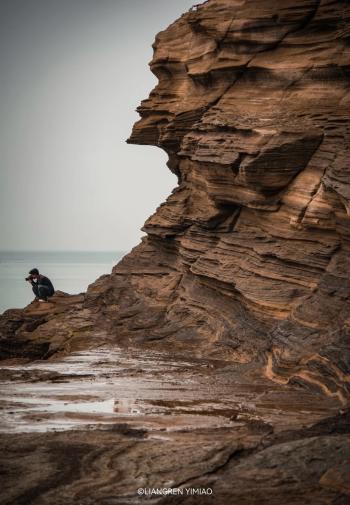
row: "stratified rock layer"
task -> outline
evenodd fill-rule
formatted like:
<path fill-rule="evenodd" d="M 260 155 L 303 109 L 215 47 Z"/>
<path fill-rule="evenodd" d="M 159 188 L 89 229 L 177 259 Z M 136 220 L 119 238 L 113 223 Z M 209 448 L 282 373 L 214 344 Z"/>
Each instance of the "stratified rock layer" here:
<path fill-rule="evenodd" d="M 46 357 L 102 342 L 131 343 L 229 360 L 248 366 L 251 373 L 289 388 L 300 387 L 330 400 L 344 410 L 349 406 L 350 354 L 350 171 L 349 166 L 350 120 L 350 4 L 344 0 L 210 0 L 188 12 L 156 37 L 151 69 L 160 82 L 138 109 L 141 119 L 135 125 L 128 143 L 156 145 L 168 152 L 168 168 L 178 176 L 178 186 L 143 226 L 146 236 L 115 268 L 90 286 L 83 298 L 68 304 L 67 310 L 27 308 L 23 311 L 7 311 L 1 319 L 3 357 L 9 358 L 29 353 L 30 357 Z M 316 439 L 271 449 L 258 453 L 253 467 L 276 475 L 265 467 L 265 460 L 284 467 L 295 450 L 305 461 L 305 454 L 331 453 L 349 437 L 341 435 L 337 441 Z M 254 501 L 244 494 L 251 485 L 250 468 L 242 464 L 236 469 L 228 464 L 230 477 L 223 476 L 218 486 L 225 499 L 235 498 L 241 503 L 270 503 L 267 489 L 262 486 Z M 324 489 L 334 489 L 338 476 L 344 497 L 348 489 L 339 476 L 344 474 L 344 457 L 334 457 L 334 468 L 321 476 Z M 300 488 L 290 495 L 291 503 L 346 503 L 346 499 L 329 494 L 302 502 Z M 290 465 L 276 483 L 292 479 L 293 469 Z M 228 484 L 231 478 L 245 484 L 233 491 Z M 276 504 L 291 488 L 276 496 Z"/>
<path fill-rule="evenodd" d="M 349 122 L 350 114 L 349 69 L 350 58 L 349 29 L 350 5 L 342 1 L 295 0 L 281 2 L 250 0 L 213 0 L 188 13 L 156 37 L 151 68 L 160 82 L 138 109 L 141 119 L 134 127 L 129 143 L 158 145 L 169 154 L 169 167 L 178 177 L 179 185 L 143 226 L 147 236 L 113 271 L 113 275 L 104 282 L 107 306 L 115 303 L 118 336 L 163 340 L 176 346 L 180 343 L 239 361 L 266 361 L 265 373 L 273 380 L 285 383 L 293 380 L 317 389 L 346 403 L 349 392 L 350 259 L 349 254 L 350 218 Z M 92 306 L 101 295 L 99 284 L 87 292 L 86 306 Z"/>

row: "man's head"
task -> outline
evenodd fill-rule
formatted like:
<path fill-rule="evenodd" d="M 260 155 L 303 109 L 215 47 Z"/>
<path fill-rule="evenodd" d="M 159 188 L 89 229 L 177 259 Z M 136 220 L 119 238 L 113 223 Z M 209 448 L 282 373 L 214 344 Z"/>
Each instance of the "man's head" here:
<path fill-rule="evenodd" d="M 29 276 L 24 280 L 29 281 L 35 281 L 38 279 L 39 275 L 39 270 L 36 268 L 34 268 L 29 271 Z"/>
<path fill-rule="evenodd" d="M 39 270 L 36 268 L 34 268 L 29 271 L 30 276 L 35 278 L 35 277 L 39 276 Z"/>

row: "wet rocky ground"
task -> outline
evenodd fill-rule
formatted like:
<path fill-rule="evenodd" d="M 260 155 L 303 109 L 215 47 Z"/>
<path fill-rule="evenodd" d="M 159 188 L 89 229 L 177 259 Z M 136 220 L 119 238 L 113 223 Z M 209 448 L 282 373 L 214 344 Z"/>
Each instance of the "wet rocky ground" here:
<path fill-rule="evenodd" d="M 256 368 L 222 361 L 195 358 L 190 355 L 177 356 L 150 350 L 106 346 L 49 360 L 21 363 L 17 360 L 4 361 L 0 373 L 2 418 L 0 427 L 2 479 L 0 498 L 1 504 L 129 504 L 142 502 L 153 503 L 281 503 L 282 498 L 288 496 L 286 503 L 313 503 L 346 504 L 350 498 L 347 457 L 350 449 L 348 413 L 340 408 L 336 400 L 310 392 L 296 384 L 287 388 L 264 378 Z"/>

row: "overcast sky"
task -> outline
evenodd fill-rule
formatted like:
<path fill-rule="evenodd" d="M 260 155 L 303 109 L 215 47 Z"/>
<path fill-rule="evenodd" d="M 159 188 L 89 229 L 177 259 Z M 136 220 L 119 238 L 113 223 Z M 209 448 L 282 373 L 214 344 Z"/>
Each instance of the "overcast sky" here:
<path fill-rule="evenodd" d="M 157 147 L 129 145 L 125 143 L 138 116 L 135 109 L 157 83 L 148 66 L 152 56 L 152 44 L 155 36 L 194 4 L 196 0 L 0 0 L 0 167 L 1 171 L 0 220 L 0 248 L 7 250 L 128 250 L 139 242 L 144 221 L 166 197 L 176 184 L 176 179 L 166 166 L 167 156 Z"/>

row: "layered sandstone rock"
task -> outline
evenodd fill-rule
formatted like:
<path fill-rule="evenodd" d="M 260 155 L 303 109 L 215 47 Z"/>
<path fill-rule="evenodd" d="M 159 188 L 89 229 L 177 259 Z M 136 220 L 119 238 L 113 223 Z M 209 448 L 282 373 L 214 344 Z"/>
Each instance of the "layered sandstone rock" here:
<path fill-rule="evenodd" d="M 207 1 L 195 11 L 185 15 L 156 38 L 151 69 L 160 82 L 138 109 L 142 119 L 135 125 L 129 143 L 158 145 L 169 154 L 169 168 L 178 175 L 179 185 L 144 226 L 148 238 L 115 268 L 110 283 L 112 292 L 121 293 L 118 279 L 127 277 L 130 284 L 127 319 L 123 319 L 123 302 L 118 302 L 118 322 L 126 335 L 142 334 L 142 338 L 165 339 L 175 345 L 181 340 L 240 361 L 266 360 L 266 374 L 273 380 L 287 383 L 292 380 L 314 387 L 345 402 L 349 391 L 349 356 L 348 352 L 350 305 L 349 217 L 350 173 L 348 166 L 350 101 L 349 84 L 350 49 L 348 35 L 350 8 L 347 2 L 299 0 L 284 1 Z M 146 313 L 149 320 L 147 335 L 138 325 Z M 93 287 L 87 295 L 87 304 L 93 293 Z"/>

